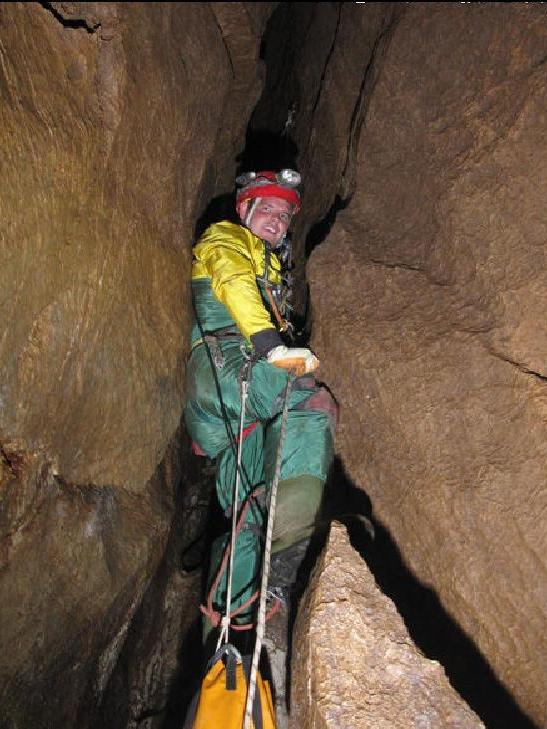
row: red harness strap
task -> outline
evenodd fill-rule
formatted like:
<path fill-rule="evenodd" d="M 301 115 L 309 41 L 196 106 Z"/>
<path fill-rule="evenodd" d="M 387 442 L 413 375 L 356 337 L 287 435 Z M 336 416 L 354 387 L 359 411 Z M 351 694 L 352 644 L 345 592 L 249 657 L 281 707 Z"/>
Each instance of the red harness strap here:
<path fill-rule="evenodd" d="M 210 590 L 207 598 L 206 605 L 200 605 L 201 612 L 208 617 L 214 627 L 217 627 L 220 623 L 222 616 L 219 612 L 214 610 L 212 602 L 213 596 L 226 569 L 228 560 L 230 553 L 230 544 L 227 544 L 219 570 Z M 259 490 L 249 495 L 243 506 L 237 525 L 236 534 L 240 532 L 250 505 L 250 500 L 256 498 L 263 490 Z M 257 590 L 247 601 L 230 613 L 230 618 L 234 617 L 255 601 L 259 594 Z M 280 609 L 282 602 L 276 595 L 276 601 L 266 615 L 266 619 L 270 618 Z M 258 424 L 257 420 L 243 430 L 241 436 L 241 440 L 244 440 L 248 435 L 254 431 Z M 251 629 L 255 627 L 253 623 L 233 625 L 230 625 L 231 629 L 238 631 Z M 192 441 L 192 451 L 195 455 L 202 456 L 207 455 L 195 441 Z M 239 442 L 239 435 L 236 439 L 236 443 Z"/>
<path fill-rule="evenodd" d="M 220 624 L 222 617 L 221 613 L 214 610 L 213 603 L 213 596 L 226 570 L 231 550 L 231 546 L 228 542 L 219 569 L 211 587 L 205 605 L 200 606 L 201 612 L 208 617 L 210 621 L 215 629 Z M 248 496 L 243 505 L 236 527 L 236 536 L 240 533 L 248 510 L 252 499 L 256 499 L 265 490 L 259 489 Z M 250 598 L 237 608 L 229 613 L 229 618 L 231 619 L 240 613 L 256 600 L 259 595 L 258 589 Z M 269 610 L 266 616 L 266 620 L 270 619 L 281 608 L 282 600 L 275 594 L 276 601 Z M 245 624 L 230 624 L 230 628 L 236 631 L 250 630 L 256 626 L 252 623 Z M 249 427 L 254 429 L 256 423 Z"/>
<path fill-rule="evenodd" d="M 191 449 L 194 454 L 198 456 L 207 456 L 207 454 L 199 445 L 196 441 L 192 441 Z M 259 422 L 255 421 L 242 431 L 242 440 L 245 439 L 257 426 Z M 239 442 L 239 435 L 236 439 L 236 443 Z"/>
<path fill-rule="evenodd" d="M 196 441 L 192 441 L 191 448 L 193 454 L 199 456 L 205 456 L 207 455 L 201 448 L 197 443 Z"/>

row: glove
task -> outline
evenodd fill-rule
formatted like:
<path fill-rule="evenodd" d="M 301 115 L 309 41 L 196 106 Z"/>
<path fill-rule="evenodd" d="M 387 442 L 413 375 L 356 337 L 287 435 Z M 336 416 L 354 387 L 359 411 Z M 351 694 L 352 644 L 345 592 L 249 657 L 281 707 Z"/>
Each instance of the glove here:
<path fill-rule="evenodd" d="M 289 348 L 284 345 L 274 347 L 267 353 L 267 361 L 277 367 L 290 370 L 298 376 L 311 372 L 317 369 L 319 365 L 319 361 L 315 355 L 307 348 Z"/>

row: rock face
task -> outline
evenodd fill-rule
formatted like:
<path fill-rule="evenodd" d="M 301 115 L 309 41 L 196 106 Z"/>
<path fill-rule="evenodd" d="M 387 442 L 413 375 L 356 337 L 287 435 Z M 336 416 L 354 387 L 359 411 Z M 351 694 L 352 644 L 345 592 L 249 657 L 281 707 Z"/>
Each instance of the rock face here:
<path fill-rule="evenodd" d="M 90 727 L 147 588 L 164 557 L 182 474 L 180 421 L 184 399 L 183 382 L 188 317 L 187 286 L 193 228 L 205 202 L 233 181 L 235 151 L 243 145 L 246 122 L 261 90 L 260 35 L 272 5 L 108 3 L 11 3 L 0 7 L 0 169 L 0 259 L 0 497 L 0 699 L 3 726 Z M 174 572 L 163 594 L 183 594 Z M 162 670 L 157 666 L 138 680 L 153 683 Z M 175 652 L 155 647 L 157 661 Z M 158 626 L 157 641 L 167 640 Z"/>
<path fill-rule="evenodd" d="M 337 445 L 350 479 L 369 494 L 377 518 L 386 526 L 419 582 L 434 589 L 448 613 L 470 637 L 519 704 L 540 727 L 546 725 L 547 495 L 547 328 L 543 325 L 547 285 L 547 256 L 544 200 L 547 193 L 547 148 L 545 144 L 547 27 L 544 5 L 407 4 L 378 67 L 376 83 L 369 101 L 356 159 L 356 191 L 347 209 L 340 213 L 329 237 L 313 254 L 309 268 L 315 318 L 314 347 L 323 362 L 322 376 L 340 399 L 342 416 Z"/>
<path fill-rule="evenodd" d="M 297 268 L 302 275 L 296 276 L 295 295 L 297 307 L 304 308 L 306 254 L 323 233 L 338 200 L 347 200 L 355 185 L 355 159 L 363 121 L 375 81 L 378 64 L 404 7 L 401 3 L 336 4 L 280 3 L 269 21 L 264 42 L 264 53 L 267 69 L 265 90 L 252 116 L 250 129 L 260 140 L 263 129 L 274 130 L 278 136 L 271 133 L 266 142 L 252 148 L 264 165 L 279 164 L 298 167 L 303 177 L 303 209 L 295 221 L 293 238 Z"/>
<path fill-rule="evenodd" d="M 417 650 L 392 602 L 380 592 L 371 573 L 350 544 L 345 529 L 335 522 L 299 608 L 293 641 L 291 712 L 290 726 L 296 729 L 341 729 L 347 727 L 362 729 L 415 728 L 434 727 L 438 729 L 478 729 L 485 726 L 455 692 L 438 663 L 427 659 Z"/>
<path fill-rule="evenodd" d="M 328 240 L 315 250 L 310 267 L 315 339 L 323 374 L 343 406 L 337 446 L 350 478 L 367 493 L 419 581 L 432 588 L 526 712 L 541 725 L 546 724 L 546 579 L 547 329 L 541 325 L 547 287 L 544 202 L 547 191 L 545 131 L 546 10 L 542 4 L 363 3 L 61 3 L 1 3 L 0 8 L 0 596 L 0 697 L 2 727 L 160 727 L 165 717 L 166 685 L 179 676 L 175 646 L 188 627 L 199 578 L 178 571 L 181 542 L 173 534 L 189 525 L 174 520 L 187 474 L 181 420 L 189 306 L 190 241 L 210 199 L 230 190 L 247 123 L 265 82 L 280 95 L 257 110 L 255 124 L 289 129 L 306 182 L 300 232 L 329 211 L 321 230 L 336 221 Z M 283 21 L 274 45 L 260 48 L 266 23 L 275 6 Z M 260 57 L 294 62 L 267 78 Z"/>

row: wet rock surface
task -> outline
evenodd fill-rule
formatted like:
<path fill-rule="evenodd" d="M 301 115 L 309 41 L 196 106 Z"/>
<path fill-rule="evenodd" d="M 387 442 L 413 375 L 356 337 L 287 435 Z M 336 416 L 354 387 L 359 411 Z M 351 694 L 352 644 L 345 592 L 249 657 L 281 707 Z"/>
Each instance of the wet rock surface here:
<path fill-rule="evenodd" d="M 462 700 L 450 685 L 440 664 L 425 658 L 413 643 L 393 603 L 381 593 L 365 563 L 351 546 L 345 528 L 334 521 L 327 543 L 311 577 L 310 584 L 299 606 L 293 641 L 291 708 L 289 727 L 310 729 L 321 728 L 387 729 L 391 727 L 478 729 L 485 726 Z"/>

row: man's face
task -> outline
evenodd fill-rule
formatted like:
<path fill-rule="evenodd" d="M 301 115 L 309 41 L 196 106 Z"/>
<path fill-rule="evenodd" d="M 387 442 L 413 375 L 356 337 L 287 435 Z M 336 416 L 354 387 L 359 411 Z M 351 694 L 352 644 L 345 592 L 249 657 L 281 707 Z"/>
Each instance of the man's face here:
<path fill-rule="evenodd" d="M 254 208 L 248 226 L 253 233 L 275 247 L 280 243 L 287 231 L 291 220 L 293 206 L 288 201 L 275 197 L 265 197 L 259 199 Z M 242 220 L 244 220 L 249 206 L 254 202 L 251 200 L 244 203 L 239 207 L 238 212 Z"/>

